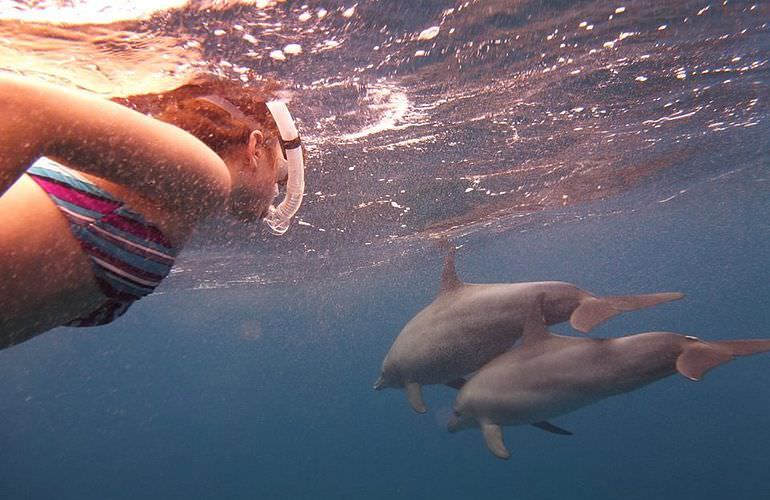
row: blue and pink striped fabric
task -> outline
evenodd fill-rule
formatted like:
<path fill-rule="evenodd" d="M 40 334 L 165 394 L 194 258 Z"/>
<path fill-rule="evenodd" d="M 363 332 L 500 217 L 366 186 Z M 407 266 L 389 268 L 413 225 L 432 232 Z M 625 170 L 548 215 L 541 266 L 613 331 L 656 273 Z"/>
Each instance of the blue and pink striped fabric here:
<path fill-rule="evenodd" d="M 102 190 L 80 174 L 50 159 L 42 157 L 26 171 L 52 199 L 68 220 L 73 234 L 92 261 L 96 281 L 106 298 L 105 302 L 91 314 L 68 321 L 67 326 L 93 326 L 109 323 L 124 313 L 133 302 L 151 293 L 168 274 L 178 252 L 159 229 L 146 221 L 140 214 L 131 211 L 119 200 Z"/>

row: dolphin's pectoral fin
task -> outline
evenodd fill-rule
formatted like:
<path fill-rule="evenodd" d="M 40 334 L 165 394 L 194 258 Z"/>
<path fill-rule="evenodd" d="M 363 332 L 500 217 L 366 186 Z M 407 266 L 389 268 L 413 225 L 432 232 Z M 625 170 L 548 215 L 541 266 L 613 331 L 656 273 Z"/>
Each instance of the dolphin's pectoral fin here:
<path fill-rule="evenodd" d="M 510 458 L 510 453 L 506 448 L 503 439 L 502 427 L 500 425 L 487 423 L 481 425 L 481 428 L 486 445 L 491 452 L 497 457 L 502 459 L 506 459 Z"/>
<path fill-rule="evenodd" d="M 458 378 L 453 380 L 446 383 L 445 384 L 446 386 L 459 390 L 464 386 L 467 381 L 465 378 L 461 377 Z"/>
<path fill-rule="evenodd" d="M 407 395 L 408 400 L 411 406 L 416 412 L 421 413 L 426 413 L 427 409 L 423 400 L 421 392 L 421 386 L 417 383 L 413 382 L 411 383 L 407 383 L 405 387 Z"/>
<path fill-rule="evenodd" d="M 688 379 L 695 381 L 700 381 L 707 371 L 726 362 L 732 361 L 736 357 L 725 349 L 720 349 L 718 345 L 714 345 L 699 341 L 686 346 L 684 350 L 677 359 L 676 364 L 677 371 Z"/>
<path fill-rule="evenodd" d="M 446 244 L 448 248 L 448 253 L 445 259 L 444 266 L 442 270 L 441 279 L 439 290 L 439 294 L 453 290 L 462 286 L 463 284 L 457 275 L 455 265 L 455 257 L 456 247 L 447 241 Z"/>
<path fill-rule="evenodd" d="M 533 426 L 545 431 L 548 432 L 560 435 L 573 435 L 573 433 L 569 431 L 559 427 L 547 421 L 537 422 L 532 424 Z"/>
<path fill-rule="evenodd" d="M 597 297 L 588 294 L 580 300 L 578 307 L 574 310 L 570 318 L 570 322 L 573 328 L 583 333 L 587 333 L 599 324 L 620 313 L 640 309 L 667 302 L 681 299 L 684 295 L 678 292 L 665 292 L 660 293 L 637 295 Z"/>
<path fill-rule="evenodd" d="M 373 385 L 373 389 L 378 391 L 384 388 L 385 384 L 385 380 L 383 376 L 380 376 L 377 380 Z"/>

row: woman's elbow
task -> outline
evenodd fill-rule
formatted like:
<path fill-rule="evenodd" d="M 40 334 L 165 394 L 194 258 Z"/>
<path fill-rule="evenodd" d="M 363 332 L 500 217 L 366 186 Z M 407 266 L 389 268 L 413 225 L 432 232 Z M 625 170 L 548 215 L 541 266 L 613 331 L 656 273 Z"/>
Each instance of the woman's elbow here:
<path fill-rule="evenodd" d="M 232 183 L 230 172 L 222 158 L 194 137 L 174 127 L 168 126 L 175 136 L 168 140 L 165 144 L 173 144 L 174 148 L 164 149 L 165 156 L 175 164 L 170 169 L 166 169 L 170 176 L 164 179 L 169 183 L 160 190 L 165 193 L 175 191 L 178 197 L 175 204 L 189 215 L 199 219 L 212 215 L 224 209 L 230 194 Z"/>

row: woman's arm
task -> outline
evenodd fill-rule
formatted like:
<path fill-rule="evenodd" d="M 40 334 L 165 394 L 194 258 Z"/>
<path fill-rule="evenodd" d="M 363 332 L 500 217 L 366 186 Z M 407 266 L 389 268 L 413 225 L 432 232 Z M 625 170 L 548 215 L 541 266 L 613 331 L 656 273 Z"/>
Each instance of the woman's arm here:
<path fill-rule="evenodd" d="M 38 157 L 47 156 L 61 160 L 74 168 L 132 189 L 142 196 L 194 216 L 204 216 L 222 206 L 229 195 L 231 184 L 229 172 L 221 158 L 196 138 L 181 129 L 151 118 L 105 99 L 82 92 L 11 75 L 0 75 L 0 194 L 10 187 Z"/>

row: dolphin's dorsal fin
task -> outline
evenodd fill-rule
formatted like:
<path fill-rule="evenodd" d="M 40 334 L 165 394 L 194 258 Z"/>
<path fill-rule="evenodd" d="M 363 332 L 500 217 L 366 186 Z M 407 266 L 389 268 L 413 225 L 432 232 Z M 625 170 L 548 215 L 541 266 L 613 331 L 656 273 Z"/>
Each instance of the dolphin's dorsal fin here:
<path fill-rule="evenodd" d="M 543 313 L 543 303 L 545 294 L 540 292 L 535 299 L 525 320 L 520 344 L 525 345 L 530 344 L 544 340 L 551 335 L 546 329 Z"/>
<path fill-rule="evenodd" d="M 455 256 L 456 250 L 455 246 L 448 242 L 446 244 L 448 251 L 442 271 L 439 290 L 439 294 L 445 293 L 463 286 L 463 282 L 457 276 L 455 265 Z"/>

